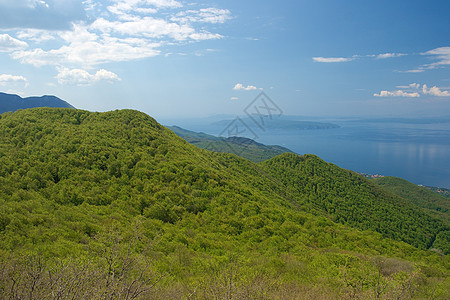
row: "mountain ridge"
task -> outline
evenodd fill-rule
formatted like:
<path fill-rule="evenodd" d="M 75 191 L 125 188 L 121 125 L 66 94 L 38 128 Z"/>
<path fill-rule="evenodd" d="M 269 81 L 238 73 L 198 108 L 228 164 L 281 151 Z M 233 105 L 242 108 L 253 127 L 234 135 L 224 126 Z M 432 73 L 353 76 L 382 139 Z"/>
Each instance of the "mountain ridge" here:
<path fill-rule="evenodd" d="M 292 152 L 292 151 L 284 147 L 276 145 L 267 145 L 260 143 L 248 138 L 235 136 L 227 137 L 218 137 L 201 132 L 196 132 L 184 129 L 178 126 L 168 126 L 169 129 L 173 131 L 179 136 L 190 143 L 195 145 L 200 148 L 212 151 L 224 153 L 232 153 L 250 160 L 254 162 L 258 162 L 266 160 L 280 154 L 287 152 Z"/>
<path fill-rule="evenodd" d="M 23 109 L 39 107 L 54 107 L 71 108 L 75 108 L 67 102 L 55 96 L 51 95 L 45 95 L 38 97 L 35 96 L 22 98 L 21 96 L 14 94 L 9 94 L 0 92 L 0 113 L 15 111 L 19 109 Z"/>

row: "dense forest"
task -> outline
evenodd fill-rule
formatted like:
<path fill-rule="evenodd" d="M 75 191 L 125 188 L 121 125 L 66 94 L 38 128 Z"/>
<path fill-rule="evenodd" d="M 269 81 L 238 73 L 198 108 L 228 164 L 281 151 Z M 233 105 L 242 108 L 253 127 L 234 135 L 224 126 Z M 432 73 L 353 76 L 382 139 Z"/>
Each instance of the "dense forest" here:
<path fill-rule="evenodd" d="M 190 143 L 195 145 L 200 148 L 216 152 L 235 154 L 254 162 L 260 162 L 281 154 L 292 151 L 284 147 L 273 145 L 265 145 L 248 138 L 240 137 L 218 137 L 203 133 L 199 133 L 184 129 L 177 126 L 169 126 L 168 128 Z"/>
<path fill-rule="evenodd" d="M 406 199 L 418 206 L 426 210 L 430 214 L 445 221 L 448 225 L 450 221 L 450 200 L 436 192 L 424 187 L 416 185 L 401 178 L 387 176 L 373 179 L 373 182 L 387 190 L 391 191 L 397 195 Z"/>
<path fill-rule="evenodd" d="M 338 168 L 334 165 L 323 161 L 314 155 L 299 156 L 294 154 L 284 154 L 263 163 L 265 171 L 281 182 L 284 188 L 292 193 L 297 201 L 323 212 L 334 221 L 345 224 L 365 230 L 367 229 L 379 232 L 388 237 L 406 242 L 417 247 L 426 249 L 433 248 L 433 243 L 442 244 L 436 237 L 444 237 L 438 233 L 448 231 L 448 224 L 438 219 L 428 215 L 413 202 L 384 190 L 354 172 Z"/>
<path fill-rule="evenodd" d="M 398 299 L 414 298 L 449 299 L 447 223 L 429 214 L 420 207 L 356 174 L 325 162 L 315 156 L 286 153 L 263 162 L 255 163 L 232 154 L 210 152 L 190 144 L 145 114 L 130 110 L 99 113 L 59 108 L 34 108 L 0 115 L 0 298 L 15 299 L 96 298 L 105 299 L 317 299 L 355 298 Z"/>

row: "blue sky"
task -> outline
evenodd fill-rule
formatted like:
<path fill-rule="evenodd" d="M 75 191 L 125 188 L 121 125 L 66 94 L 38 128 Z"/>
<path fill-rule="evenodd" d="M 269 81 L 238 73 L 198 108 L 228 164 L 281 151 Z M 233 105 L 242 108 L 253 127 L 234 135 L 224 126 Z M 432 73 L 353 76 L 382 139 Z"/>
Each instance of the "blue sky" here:
<path fill-rule="evenodd" d="M 130 108 L 141 110 L 157 118 L 196 117 L 218 114 L 239 114 L 263 89 L 286 114 L 316 116 L 401 116 L 406 117 L 450 115 L 450 0 L 347 1 L 325 0 L 270 1 L 134 0 L 24 0 L 20 1 L 0 0 L 0 91 L 17 93 L 23 96 L 53 94 L 82 109 L 101 111 Z"/>

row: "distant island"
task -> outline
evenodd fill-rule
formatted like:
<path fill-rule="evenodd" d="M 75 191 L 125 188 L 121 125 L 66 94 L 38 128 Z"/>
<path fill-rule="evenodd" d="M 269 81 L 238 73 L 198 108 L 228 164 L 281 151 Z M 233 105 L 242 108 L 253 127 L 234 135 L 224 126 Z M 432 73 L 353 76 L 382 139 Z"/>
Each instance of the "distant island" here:
<path fill-rule="evenodd" d="M 409 124 L 434 124 L 449 123 L 450 121 L 450 116 L 441 116 L 439 117 L 433 117 L 411 118 L 402 118 L 398 117 L 396 118 L 392 117 L 378 118 L 370 118 L 350 120 L 346 122 L 355 122 L 378 123 L 386 123 Z"/>
<path fill-rule="evenodd" d="M 29 97 L 23 98 L 18 95 L 0 92 L 0 113 L 9 112 L 9 111 L 13 112 L 22 109 L 32 108 L 39 107 L 45 107 L 68 108 L 76 108 L 71 105 L 65 101 L 55 96 L 46 95 L 39 97 Z"/>
<path fill-rule="evenodd" d="M 308 121 L 292 120 L 286 119 L 271 119 L 268 117 L 263 117 L 263 123 L 261 124 L 264 128 L 274 130 L 310 130 L 327 129 L 331 129 L 340 128 L 338 124 L 318 122 Z M 222 121 L 215 122 L 210 125 L 214 126 L 220 126 L 225 127 L 230 124 L 234 120 L 220 120 Z M 254 122 L 251 118 L 242 118 L 242 121 L 249 126 L 253 126 Z"/>

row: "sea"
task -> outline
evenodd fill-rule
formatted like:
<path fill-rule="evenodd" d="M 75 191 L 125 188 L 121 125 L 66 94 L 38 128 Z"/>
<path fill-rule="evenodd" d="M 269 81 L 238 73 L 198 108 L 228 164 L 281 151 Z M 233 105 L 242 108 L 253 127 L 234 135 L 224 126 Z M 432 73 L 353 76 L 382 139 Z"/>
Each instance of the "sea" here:
<path fill-rule="evenodd" d="M 299 154 L 312 153 L 327 161 L 337 165 L 343 168 L 366 174 L 401 177 L 416 184 L 446 188 L 450 188 L 450 124 L 421 124 L 375 123 L 335 122 L 341 128 L 318 130 L 284 131 L 270 131 L 263 133 L 258 141 L 265 144 L 275 144 L 283 146 Z"/>
<path fill-rule="evenodd" d="M 425 124 L 399 122 L 334 119 L 325 121 L 341 126 L 339 128 L 303 130 L 274 129 L 254 127 L 252 130 L 254 139 L 258 142 L 269 145 L 278 145 L 283 146 L 299 154 L 315 154 L 324 160 L 343 168 L 366 174 L 400 177 L 416 184 L 445 188 L 450 188 L 450 122 L 442 122 L 438 123 L 424 122 Z M 218 136 L 224 136 L 223 128 L 200 123 L 194 124 L 180 124 L 187 129 L 199 131 Z"/>

